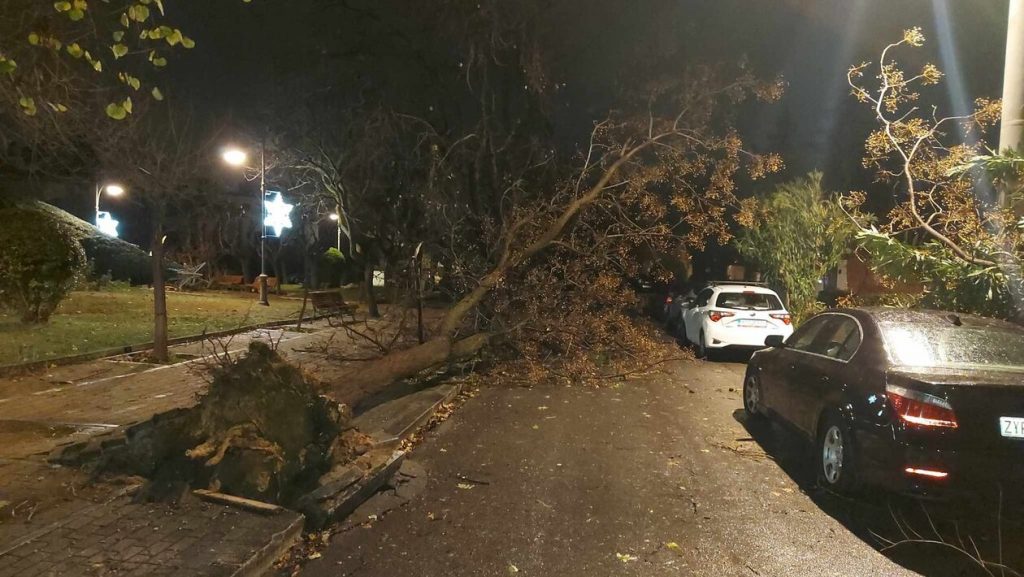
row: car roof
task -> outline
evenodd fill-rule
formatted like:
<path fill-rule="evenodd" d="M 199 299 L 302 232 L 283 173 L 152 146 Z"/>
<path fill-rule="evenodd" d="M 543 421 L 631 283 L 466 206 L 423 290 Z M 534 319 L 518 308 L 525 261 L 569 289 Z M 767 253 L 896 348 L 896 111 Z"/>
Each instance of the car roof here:
<path fill-rule="evenodd" d="M 899 323 L 934 326 L 964 326 L 972 328 L 994 328 L 1024 332 L 1024 327 L 1007 321 L 964 313 L 949 311 L 926 309 L 914 309 L 883 307 L 860 307 L 853 309 L 840 309 L 836 312 L 844 312 L 853 313 L 857 316 L 865 315 L 880 323 Z"/>

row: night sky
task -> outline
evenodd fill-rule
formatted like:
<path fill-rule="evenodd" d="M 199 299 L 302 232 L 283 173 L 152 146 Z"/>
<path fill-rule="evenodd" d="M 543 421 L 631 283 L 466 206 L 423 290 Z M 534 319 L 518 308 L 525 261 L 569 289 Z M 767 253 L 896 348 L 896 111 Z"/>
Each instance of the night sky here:
<path fill-rule="evenodd" d="M 789 86 L 782 103 L 759 107 L 742 118 L 741 129 L 752 149 L 782 152 L 787 164 L 786 179 L 817 168 L 825 172 L 825 184 L 836 191 L 872 187 L 871 175 L 860 166 L 862 141 L 873 125 L 870 113 L 851 98 L 844 75 L 851 64 L 875 59 L 885 43 L 900 38 L 902 29 L 920 25 L 929 39 L 925 49 L 912 52 L 911 68 L 931 60 L 947 73 L 946 81 L 925 97 L 952 113 L 979 97 L 1000 97 L 1007 0 L 604 0 L 552 0 L 545 8 L 536 33 L 544 47 L 554 87 L 551 130 L 572 148 L 586 136 L 592 123 L 606 114 L 640 70 L 670 71 L 694 62 L 743 62 L 761 76 L 783 75 Z M 430 4 L 425 0 L 276 0 L 217 0 L 195 0 L 173 3 L 170 16 L 198 42 L 195 50 L 178 55 L 167 72 L 174 78 L 166 92 L 198 102 L 212 119 L 235 119 L 250 126 L 275 115 L 282 102 L 304 105 L 319 101 L 355 99 L 369 83 L 388 95 L 395 109 L 426 117 L 437 107 L 457 107 L 459 103 L 439 102 L 429 88 L 438 75 L 458 76 L 464 57 L 449 38 L 417 39 L 419 16 Z"/>
<path fill-rule="evenodd" d="M 611 1 L 607 0 L 562 0 L 549 3 L 540 33 L 552 55 L 554 83 L 561 84 L 554 129 L 573 135 L 613 106 L 624 77 L 637 66 L 655 60 L 674 62 L 744 61 L 765 78 L 781 73 L 790 84 L 784 101 L 744 120 L 744 131 L 757 147 L 779 150 L 786 156 L 790 176 L 817 168 L 826 171 L 827 183 L 840 188 L 856 185 L 866 177 L 859 170 L 860 145 L 871 117 L 852 100 L 844 80 L 847 66 L 875 58 L 885 42 L 899 38 L 902 28 L 922 26 L 930 42 L 920 53 L 948 73 L 947 81 L 931 97 L 948 111 L 979 96 L 998 97 L 1000 92 L 1007 5 L 1006 0 L 672 0 Z M 178 62 L 174 73 L 186 81 L 184 89 L 220 114 L 250 115 L 267 111 L 266 95 L 282 91 L 302 100 L 303 81 L 294 75 L 314 60 L 318 66 L 344 68 L 345 51 L 355 55 L 358 41 L 372 43 L 378 53 L 390 50 L 396 59 L 408 59 L 408 48 L 395 28 L 415 25 L 415 9 L 423 9 L 429 2 L 329 2 L 314 0 L 257 0 L 251 4 L 229 1 L 180 3 L 178 14 L 200 46 Z M 453 51 L 449 56 L 451 73 L 457 73 L 461 55 Z M 338 94 L 346 91 L 340 80 L 328 88 Z M 394 28 L 379 23 L 394 20 Z M 411 85 L 430 79 L 416 78 Z M 430 106 L 429 97 L 419 105 Z"/>

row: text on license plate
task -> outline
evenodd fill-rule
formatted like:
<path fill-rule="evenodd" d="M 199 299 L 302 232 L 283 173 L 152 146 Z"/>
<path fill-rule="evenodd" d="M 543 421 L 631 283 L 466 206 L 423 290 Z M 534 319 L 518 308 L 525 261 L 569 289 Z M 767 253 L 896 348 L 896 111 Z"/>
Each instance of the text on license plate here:
<path fill-rule="evenodd" d="M 750 327 L 763 328 L 767 326 L 766 321 L 762 320 L 740 319 L 737 321 L 737 325 L 743 327 Z"/>
<path fill-rule="evenodd" d="M 1024 438 L 1024 418 L 1012 417 L 1000 417 L 1000 428 L 1002 436 L 1014 438 Z"/>

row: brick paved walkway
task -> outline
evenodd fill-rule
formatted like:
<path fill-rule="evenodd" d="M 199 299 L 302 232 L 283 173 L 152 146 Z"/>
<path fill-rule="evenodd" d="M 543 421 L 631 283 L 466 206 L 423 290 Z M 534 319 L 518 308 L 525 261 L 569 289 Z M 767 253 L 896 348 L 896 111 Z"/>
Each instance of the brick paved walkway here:
<path fill-rule="evenodd" d="M 301 530 L 302 516 L 289 511 L 267 516 L 189 499 L 176 506 L 161 504 L 131 504 L 131 497 L 124 496 L 77 511 L 75 515 L 43 528 L 0 550 L 0 577 L 75 576 L 91 577 L 112 576 L 171 576 L 180 577 L 256 575 L 271 563 L 278 552 L 277 544 L 291 541 Z"/>
<path fill-rule="evenodd" d="M 56 448 L 151 418 L 154 414 L 192 405 L 207 385 L 200 370 L 211 345 L 195 343 L 173 347 L 173 353 L 198 357 L 188 362 L 163 366 L 109 359 L 52 369 L 33 376 L 0 379 L 0 577 L 151 575 L 197 576 L 252 575 L 243 564 L 265 561 L 257 553 L 290 535 L 301 529 L 301 516 L 288 512 L 268 517 L 224 506 L 200 502 L 190 497 L 177 507 L 161 504 L 131 504 L 124 485 L 109 485 L 93 482 L 84 471 L 51 465 L 45 457 Z M 284 329 L 261 330 L 233 337 L 227 349 L 242 352 L 252 339 L 273 339 L 285 357 L 313 373 L 331 363 L 322 352 L 328 342 L 334 350 L 348 338 L 322 321 L 308 325 L 314 332 L 297 332 Z"/>

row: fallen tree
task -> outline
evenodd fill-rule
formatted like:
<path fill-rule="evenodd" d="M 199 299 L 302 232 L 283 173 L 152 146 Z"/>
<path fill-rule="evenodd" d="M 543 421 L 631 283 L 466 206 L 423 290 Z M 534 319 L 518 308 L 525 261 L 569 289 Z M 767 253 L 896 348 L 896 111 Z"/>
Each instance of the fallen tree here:
<path fill-rule="evenodd" d="M 781 168 L 780 158 L 746 153 L 738 136 L 722 122 L 722 111 L 754 92 L 767 100 L 778 96 L 777 85 L 764 86 L 748 76 L 725 82 L 720 71 L 704 70 L 694 74 L 704 82 L 667 97 L 663 93 L 649 98 L 649 114 L 643 118 L 612 118 L 596 125 L 588 147 L 580 157 L 582 166 L 552 193 L 520 193 L 501 221 L 491 225 L 490 264 L 481 275 L 461 281 L 468 288 L 447 311 L 437 328 L 426 342 L 363 362 L 356 371 L 346 365 L 324 379 L 332 385 L 329 392 L 339 402 L 354 403 L 387 387 L 391 383 L 477 354 L 485 346 L 499 341 L 514 351 L 527 373 L 555 357 L 569 379 L 621 373 L 620 364 L 644 364 L 643 348 L 652 338 L 636 328 L 628 312 L 636 305 L 626 281 L 641 275 L 643 264 L 639 252 L 669 252 L 702 247 L 709 240 L 725 242 L 731 237 L 730 220 L 749 219 L 751 206 L 735 196 L 736 176 L 744 166 L 754 179 Z M 455 252 L 446 261 L 456 263 L 483 260 L 477 255 L 460 255 Z M 673 110 L 674 115 L 655 116 L 654 110 Z M 595 368 L 602 364 L 614 368 L 610 371 Z M 446 173 L 444 166 L 430 173 Z"/>

